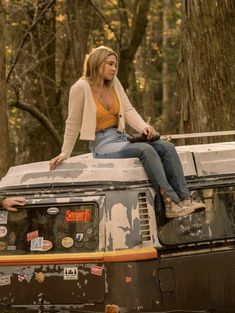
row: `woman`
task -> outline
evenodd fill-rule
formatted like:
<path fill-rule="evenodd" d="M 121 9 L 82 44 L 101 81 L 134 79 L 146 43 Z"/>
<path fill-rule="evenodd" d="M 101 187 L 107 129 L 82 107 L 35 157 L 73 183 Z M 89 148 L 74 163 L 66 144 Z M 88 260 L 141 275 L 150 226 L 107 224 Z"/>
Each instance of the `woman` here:
<path fill-rule="evenodd" d="M 144 121 L 130 103 L 128 98 L 121 84 L 116 76 L 117 72 L 118 58 L 116 53 L 111 49 L 105 46 L 101 46 L 91 51 L 84 64 L 84 69 L 83 76 L 71 87 L 69 99 L 69 114 L 67 119 L 63 145 L 61 154 L 54 158 L 50 162 L 50 169 L 52 170 L 70 156 L 70 155 L 80 132 L 80 140 L 89 140 L 90 149 L 93 154 L 94 158 L 127 158 L 138 157 L 142 163 L 151 183 L 156 191 L 159 185 L 166 203 L 166 216 L 169 218 L 181 217 L 189 214 L 193 212 L 197 209 L 203 207 L 203 203 L 198 203 L 192 200 L 184 177 L 182 167 L 174 145 L 166 141 L 160 140 L 143 143 L 129 143 L 128 136 L 125 131 L 125 122 L 127 122 L 134 130 L 147 136 L 147 139 L 151 139 L 156 133 L 154 128 L 144 122 Z"/>

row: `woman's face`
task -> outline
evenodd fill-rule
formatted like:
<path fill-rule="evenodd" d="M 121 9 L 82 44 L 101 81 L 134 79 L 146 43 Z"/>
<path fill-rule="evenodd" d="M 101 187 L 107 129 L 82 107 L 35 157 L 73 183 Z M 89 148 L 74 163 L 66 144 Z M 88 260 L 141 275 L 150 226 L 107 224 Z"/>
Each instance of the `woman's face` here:
<path fill-rule="evenodd" d="M 116 74 L 117 72 L 117 60 L 115 56 L 116 55 L 111 55 L 107 57 L 106 62 L 102 65 L 100 69 L 100 73 L 103 79 L 106 80 L 112 80 Z"/>

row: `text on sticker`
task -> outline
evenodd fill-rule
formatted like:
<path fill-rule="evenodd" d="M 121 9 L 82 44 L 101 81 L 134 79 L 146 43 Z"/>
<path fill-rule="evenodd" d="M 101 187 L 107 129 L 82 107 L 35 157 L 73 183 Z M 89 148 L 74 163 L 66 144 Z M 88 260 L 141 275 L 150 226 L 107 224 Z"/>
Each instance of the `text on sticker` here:
<path fill-rule="evenodd" d="M 91 218 L 91 213 L 89 209 L 85 209 L 87 210 L 79 211 L 75 211 L 67 210 L 65 213 L 65 218 L 66 222 L 81 222 L 79 221 L 89 222 Z"/>

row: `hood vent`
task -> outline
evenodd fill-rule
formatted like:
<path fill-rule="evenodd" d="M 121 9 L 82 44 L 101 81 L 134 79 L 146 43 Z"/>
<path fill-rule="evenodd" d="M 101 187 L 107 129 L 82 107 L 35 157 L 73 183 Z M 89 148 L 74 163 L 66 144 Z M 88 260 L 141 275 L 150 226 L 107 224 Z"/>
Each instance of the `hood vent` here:
<path fill-rule="evenodd" d="M 138 194 L 138 207 L 140 223 L 140 232 L 142 239 L 143 242 L 147 242 L 151 240 L 150 229 L 150 219 L 148 210 L 148 206 L 147 202 L 146 193 L 144 192 Z"/>

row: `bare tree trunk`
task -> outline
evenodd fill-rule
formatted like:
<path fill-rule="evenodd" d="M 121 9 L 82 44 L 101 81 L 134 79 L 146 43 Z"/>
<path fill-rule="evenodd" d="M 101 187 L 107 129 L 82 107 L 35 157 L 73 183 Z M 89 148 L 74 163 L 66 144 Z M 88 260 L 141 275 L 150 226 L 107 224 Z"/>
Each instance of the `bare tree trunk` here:
<path fill-rule="evenodd" d="M 172 121 L 172 112 L 170 106 L 169 85 L 169 81 L 168 60 L 167 50 L 168 46 L 168 33 L 169 29 L 168 20 L 169 0 L 164 0 L 163 5 L 163 29 L 162 50 L 163 55 L 162 72 L 162 132 L 165 133 L 170 129 L 170 125 Z"/>
<path fill-rule="evenodd" d="M 122 46 L 120 50 L 119 63 L 119 71 L 118 75 L 125 89 L 127 89 L 129 85 L 128 81 L 129 75 L 131 71 L 133 65 L 132 64 L 135 54 L 141 42 L 145 32 L 148 21 L 147 16 L 149 10 L 150 0 L 140 0 L 136 2 L 136 10 L 132 25 L 125 28 L 129 31 L 129 36 L 123 36 Z M 123 5 L 124 5 L 124 1 L 120 1 Z M 122 19 L 127 21 L 127 17 Z"/>
<path fill-rule="evenodd" d="M 91 10 L 90 1 L 78 0 L 75 1 L 71 0 L 67 0 L 66 3 L 65 10 L 67 17 L 68 21 L 66 27 L 66 47 L 64 51 L 60 51 L 60 55 L 63 55 L 63 59 L 61 73 L 61 77 L 59 85 L 59 90 L 57 96 L 58 101 L 60 102 L 61 106 L 65 108 L 64 113 L 65 120 L 67 116 L 68 100 L 69 90 L 72 85 L 77 80 L 81 77 L 83 69 L 83 65 L 84 61 L 88 48 L 89 38 L 91 31 L 92 23 L 94 16 L 94 12 L 95 11 Z M 78 141 L 75 146 L 74 151 L 80 151 L 78 153 L 87 152 L 87 142 L 83 141 Z M 65 125 L 63 122 L 63 126 Z"/>
<path fill-rule="evenodd" d="M 217 0 L 210 1 L 204 0 L 183 0 L 183 17 L 182 34 L 181 57 L 179 67 L 181 99 L 181 131 L 186 133 L 193 132 L 199 132 L 235 129 L 235 95 L 234 91 L 235 79 L 235 64 L 234 60 L 235 54 L 235 0 L 225 0 L 221 1 Z"/>
<path fill-rule="evenodd" d="M 60 131 L 62 130 L 63 121 L 62 116 L 62 111 L 56 99 L 55 54 L 55 37 L 56 33 L 55 24 L 55 3 L 47 0 L 43 0 L 36 7 L 32 7 L 30 3 L 25 6 L 29 24 L 31 25 L 40 17 L 40 22 L 31 31 L 27 39 L 26 45 L 19 60 L 20 60 L 28 74 L 28 80 L 23 80 L 21 97 L 21 101 L 28 103 L 33 107 L 43 113 L 52 124 Z M 46 160 L 58 153 L 59 149 L 48 133 L 44 131 L 44 128 L 39 121 L 34 119 L 31 115 L 20 112 L 22 122 L 22 126 L 20 132 L 22 140 L 19 141 L 19 145 L 16 163 L 21 163 Z M 17 68 L 17 74 L 21 76 L 22 67 Z M 50 7 L 44 12 L 44 8 L 51 3 Z"/>
<path fill-rule="evenodd" d="M 9 148 L 8 123 L 6 112 L 7 111 L 6 102 L 6 75 L 5 52 L 4 31 L 3 31 L 5 23 L 4 20 L 4 14 L 2 0 L 0 0 L 0 87 L 1 85 L 0 92 L 0 112 L 1 120 L 0 143 L 0 177 L 2 177 L 6 172 L 8 168 L 10 163 L 10 159 L 9 157 L 10 153 Z"/>

